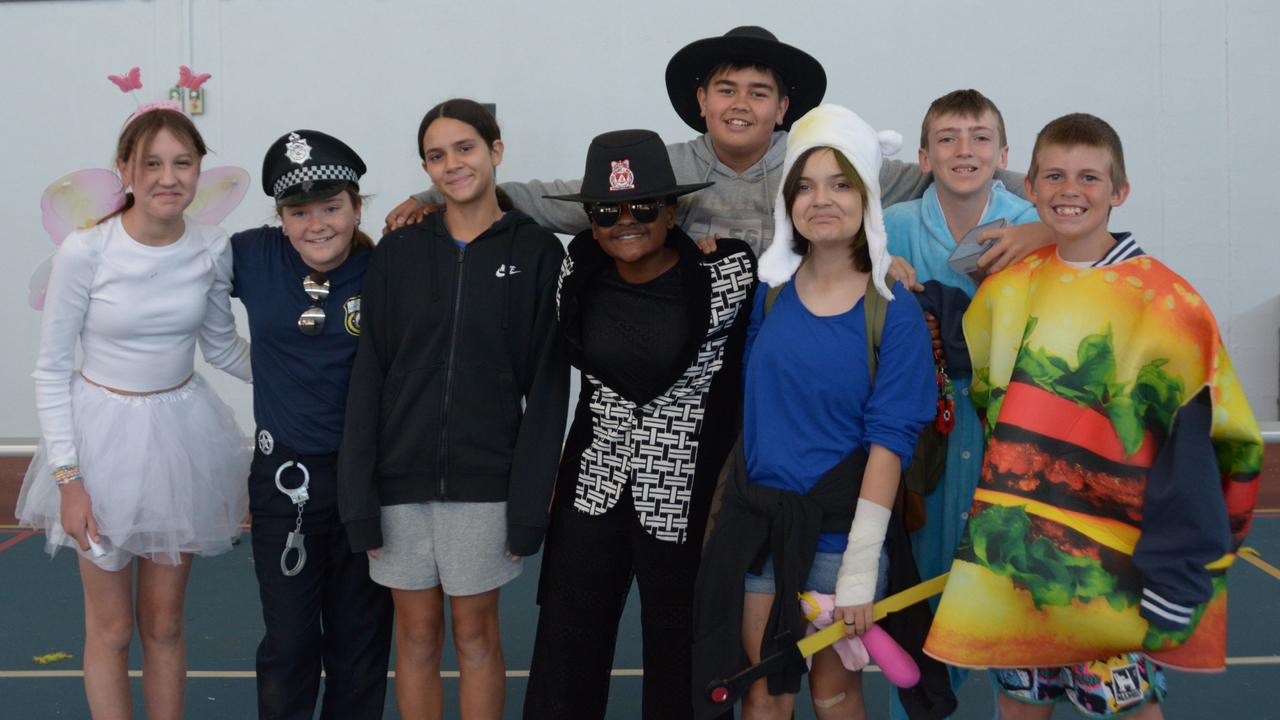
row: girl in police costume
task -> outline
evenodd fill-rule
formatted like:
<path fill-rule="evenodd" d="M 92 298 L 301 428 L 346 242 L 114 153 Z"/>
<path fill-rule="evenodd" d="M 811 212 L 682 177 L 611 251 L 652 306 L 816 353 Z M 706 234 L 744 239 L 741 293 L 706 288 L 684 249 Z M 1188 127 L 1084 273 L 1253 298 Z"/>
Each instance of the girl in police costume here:
<path fill-rule="evenodd" d="M 336 460 L 342 434 L 349 378 L 360 332 L 361 293 L 373 243 L 358 227 L 363 206 L 358 183 L 366 168 L 360 157 L 341 140 L 313 130 L 295 130 L 278 138 L 265 153 L 262 174 L 263 190 L 274 199 L 282 225 L 257 228 L 233 235 L 234 293 L 246 306 L 252 338 L 256 448 L 249 476 L 252 544 L 266 630 L 255 657 L 260 718 L 310 720 L 314 715 L 322 669 L 325 674 L 321 718 L 379 718 L 383 711 L 392 622 L 390 593 L 369 579 L 367 556 L 353 552 L 337 510 Z"/>
<path fill-rule="evenodd" d="M 124 207 L 88 229 L 71 233 L 61 245 L 49 280 L 35 380 L 42 439 L 22 485 L 16 514 L 22 523 L 46 529 L 50 552 L 63 545 L 77 548 L 85 608 L 84 681 L 93 717 L 122 718 L 132 714 L 127 662 L 136 617 L 143 652 L 143 688 L 148 718 L 181 718 L 187 664 L 183 625 L 184 594 L 194 555 L 213 555 L 230 550 L 246 511 L 244 439 L 231 411 L 193 370 L 196 344 L 210 364 L 248 382 L 251 376 L 248 344 L 237 335 L 228 299 L 232 256 L 225 232 L 183 216 L 194 197 L 206 145 L 190 119 L 176 108 L 145 106 L 126 123 L 117 143 L 116 164 L 124 186 L 130 189 Z M 83 354 L 76 368 L 77 342 Z"/>
<path fill-rule="evenodd" d="M 423 166 L 446 199 L 445 211 L 385 236 L 371 256 L 362 299 L 362 331 L 351 382 L 339 470 L 339 505 L 354 550 L 369 551 L 371 577 L 391 589 L 396 610 L 397 696 L 401 718 L 441 717 L 443 697 L 438 668 L 444 636 L 444 600 L 448 595 L 460 672 L 460 706 L 463 719 L 501 717 L 506 679 L 498 629 L 498 589 L 520 573 L 520 557 L 536 553 L 541 543 L 566 415 L 568 371 L 555 343 L 555 287 L 563 250 L 558 240 L 523 213 L 502 207 L 493 179 L 504 150 L 493 115 L 472 100 L 449 100 L 430 109 L 420 124 L 417 143 Z"/>

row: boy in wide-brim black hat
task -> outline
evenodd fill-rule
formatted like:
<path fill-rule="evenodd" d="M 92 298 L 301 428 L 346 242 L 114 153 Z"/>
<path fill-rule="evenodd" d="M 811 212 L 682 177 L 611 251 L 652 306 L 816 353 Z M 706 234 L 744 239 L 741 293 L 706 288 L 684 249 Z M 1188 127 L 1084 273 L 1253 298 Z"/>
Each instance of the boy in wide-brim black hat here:
<path fill-rule="evenodd" d="M 604 718 L 619 618 L 633 577 L 639 582 L 645 655 L 642 718 L 669 720 L 691 717 L 692 599 L 702 540 L 719 469 L 736 435 L 741 389 L 741 357 L 754 283 L 755 257 L 744 242 L 727 238 L 712 255 L 703 255 L 676 222 L 675 199 L 708 192 L 709 182 L 680 183 L 660 137 L 647 130 L 625 130 L 598 135 L 590 144 L 581 189 L 552 199 L 584 204 L 592 226 L 572 239 L 561 270 L 557 306 L 560 335 L 571 362 L 583 372 L 583 386 L 558 472 L 539 589 L 540 614 L 524 711 L 524 718 Z"/>
<path fill-rule="evenodd" d="M 820 63 L 806 52 L 777 40 L 767 29 L 741 26 L 721 36 L 699 40 L 676 53 L 666 71 L 668 91 L 678 115 L 702 135 L 690 141 L 666 146 L 674 176 L 682 183 L 715 182 L 714 188 L 684 198 L 675 206 L 678 223 L 695 238 L 716 235 L 744 239 L 757 253 L 767 246 L 772 230 L 772 195 L 781 181 L 779 174 L 785 151 L 786 126 L 820 102 L 826 89 L 826 75 Z M 541 226 L 572 235 L 587 228 L 590 223 L 578 206 L 547 201 L 546 197 L 573 195 L 580 190 L 581 180 L 501 184 L 516 206 L 529 213 Z M 439 195 L 429 191 L 394 209 L 386 220 L 391 228 L 406 223 L 424 202 L 439 202 Z M 728 86 L 712 86 L 714 79 L 738 84 L 728 111 L 717 110 L 730 95 Z M 704 95 L 715 119 L 708 123 L 701 110 Z"/>
<path fill-rule="evenodd" d="M 678 51 L 669 62 L 665 75 L 668 94 L 676 113 L 701 135 L 691 140 L 666 146 L 676 178 L 685 183 L 713 181 L 716 186 L 681 200 L 676 207 L 677 222 L 693 237 L 733 237 L 745 240 L 759 256 L 771 243 L 773 228 L 773 199 L 781 182 L 789 124 L 822 102 L 828 80 L 820 62 L 806 52 L 778 40 L 771 32 L 756 25 L 734 28 L 723 35 L 697 40 Z M 547 196 L 571 195 L 579 190 L 581 180 L 502 182 L 500 186 L 516 205 L 541 225 L 558 233 L 574 234 L 588 227 L 588 220 L 578 206 L 546 201 Z M 915 164 L 889 158 L 882 164 L 879 181 L 884 206 L 921 197 L 932 179 Z M 984 257 L 996 261 L 987 267 L 992 273 L 1019 259 L 1045 241 L 1035 224 L 988 232 L 987 236 L 1017 237 L 1017 241 L 1002 241 Z M 430 190 L 411 197 L 390 212 L 385 220 L 391 229 L 419 220 L 427 203 L 440 203 L 440 194 Z M 1024 183 L 1022 174 L 1001 170 L 996 177 L 1017 193 Z"/>

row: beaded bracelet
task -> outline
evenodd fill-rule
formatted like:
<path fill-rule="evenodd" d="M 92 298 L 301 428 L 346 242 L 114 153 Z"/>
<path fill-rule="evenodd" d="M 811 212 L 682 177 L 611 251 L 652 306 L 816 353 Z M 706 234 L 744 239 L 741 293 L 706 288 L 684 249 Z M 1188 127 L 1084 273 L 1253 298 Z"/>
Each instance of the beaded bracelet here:
<path fill-rule="evenodd" d="M 55 469 L 53 473 L 56 485 L 61 486 L 76 480 L 82 480 L 82 477 L 79 465 L 65 465 Z"/>

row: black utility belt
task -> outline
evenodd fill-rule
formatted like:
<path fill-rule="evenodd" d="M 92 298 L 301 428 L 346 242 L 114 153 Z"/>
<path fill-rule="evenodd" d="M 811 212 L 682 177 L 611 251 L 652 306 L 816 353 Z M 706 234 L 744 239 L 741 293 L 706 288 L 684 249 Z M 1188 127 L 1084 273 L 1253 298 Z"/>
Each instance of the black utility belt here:
<path fill-rule="evenodd" d="M 286 446 L 276 443 L 271 433 L 260 427 L 255 434 L 255 449 L 254 466 L 266 475 L 273 475 L 275 487 L 298 508 L 294 531 L 289 533 L 280 560 L 281 573 L 288 577 L 298 575 L 305 565 L 307 557 L 302 529 L 305 504 L 310 500 L 310 489 L 311 467 L 330 471 L 336 463 L 337 453 L 313 455 L 301 455 Z M 292 564 L 288 561 L 291 553 L 295 553 Z"/>
<path fill-rule="evenodd" d="M 297 452 L 292 448 L 277 441 L 269 431 L 263 428 L 258 428 L 255 433 L 254 464 L 273 464 L 277 465 L 290 461 L 303 463 L 312 466 L 332 466 L 336 464 L 338 456 L 337 452 L 318 454 L 302 454 Z"/>

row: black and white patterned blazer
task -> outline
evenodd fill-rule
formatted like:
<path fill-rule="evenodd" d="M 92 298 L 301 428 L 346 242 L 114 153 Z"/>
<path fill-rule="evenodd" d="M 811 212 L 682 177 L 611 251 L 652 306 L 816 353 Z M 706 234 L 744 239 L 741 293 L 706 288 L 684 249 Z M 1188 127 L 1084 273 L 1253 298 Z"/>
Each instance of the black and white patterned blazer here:
<path fill-rule="evenodd" d="M 727 361 L 740 369 L 740 347 L 729 343 L 736 323 L 745 327 L 755 283 L 755 259 L 745 243 L 724 240 L 716 254 L 703 257 L 678 228 L 675 242 L 682 250 L 681 261 L 698 267 L 693 276 L 705 278 L 706 287 L 696 294 L 700 302 L 699 327 L 705 327 L 693 360 L 673 385 L 654 399 L 640 405 L 620 395 L 591 368 L 582 367 L 580 354 L 574 363 L 583 370 L 584 398 L 588 398 L 591 429 L 590 440 L 577 449 L 567 446 L 560 474 L 576 469 L 573 507 L 595 517 L 615 506 L 629 482 L 637 516 L 644 530 L 659 540 L 681 543 L 687 541 L 694 504 L 694 491 L 712 386 Z M 571 245 L 561 268 L 558 309 L 563 331 L 569 334 L 572 357 L 573 333 L 579 331 L 574 289 L 585 283 L 583 264 L 598 265 L 603 254 Z M 717 436 L 736 436 L 738 417 L 719 417 L 711 421 L 736 426 L 718 428 Z M 735 375 L 733 392 L 740 392 L 739 373 Z M 576 456 L 577 468 L 566 468 Z M 595 245 L 588 232 L 585 241 Z"/>

